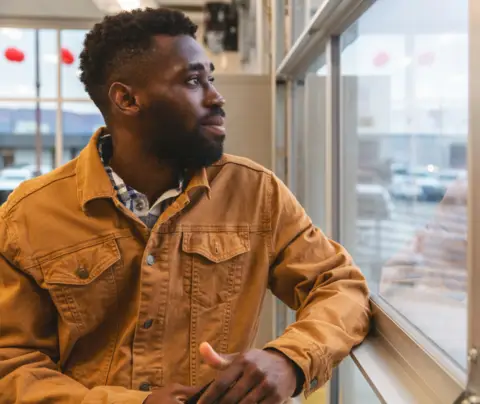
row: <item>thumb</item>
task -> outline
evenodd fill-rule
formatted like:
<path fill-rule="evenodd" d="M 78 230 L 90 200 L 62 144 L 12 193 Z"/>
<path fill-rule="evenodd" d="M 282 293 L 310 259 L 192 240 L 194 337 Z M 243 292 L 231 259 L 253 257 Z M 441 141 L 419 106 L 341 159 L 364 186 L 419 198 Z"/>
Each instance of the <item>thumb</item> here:
<path fill-rule="evenodd" d="M 200 353 L 205 363 L 211 367 L 217 370 L 221 370 L 225 369 L 232 363 L 233 359 L 236 355 L 225 355 L 217 353 L 213 348 L 208 342 L 203 342 L 199 348 Z"/>

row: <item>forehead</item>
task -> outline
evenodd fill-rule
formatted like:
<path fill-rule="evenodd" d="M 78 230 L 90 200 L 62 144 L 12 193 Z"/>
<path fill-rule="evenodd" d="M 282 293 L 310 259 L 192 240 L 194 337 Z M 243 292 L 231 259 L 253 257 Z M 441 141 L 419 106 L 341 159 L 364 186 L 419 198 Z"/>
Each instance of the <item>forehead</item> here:
<path fill-rule="evenodd" d="M 163 66 L 168 70 L 177 72 L 181 70 L 191 70 L 191 66 L 203 66 L 204 70 L 211 71 L 211 62 L 207 56 L 202 46 L 192 37 L 185 35 L 174 37 L 162 35 L 159 35 L 154 37 L 156 51 L 160 54 Z"/>

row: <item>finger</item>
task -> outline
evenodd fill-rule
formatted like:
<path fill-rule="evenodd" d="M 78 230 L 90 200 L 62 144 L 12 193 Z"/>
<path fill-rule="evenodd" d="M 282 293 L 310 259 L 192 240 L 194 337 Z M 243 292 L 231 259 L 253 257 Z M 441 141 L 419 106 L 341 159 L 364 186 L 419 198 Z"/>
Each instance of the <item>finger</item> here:
<path fill-rule="evenodd" d="M 265 399 L 267 398 L 267 394 L 265 390 L 260 387 L 262 386 L 258 385 L 248 393 L 239 403 L 240 404 L 254 404 L 261 403 L 263 404 Z"/>
<path fill-rule="evenodd" d="M 259 384 L 244 397 L 240 404 L 255 404 L 259 403 L 264 404 L 280 404 L 284 401 L 276 394 L 275 390 L 268 381 L 264 379 L 260 384 Z"/>
<path fill-rule="evenodd" d="M 187 399 L 193 396 L 197 393 L 203 388 L 201 387 L 193 387 L 181 385 L 175 385 L 172 390 L 173 395 L 178 399 L 183 399 L 181 400 Z"/>
<path fill-rule="evenodd" d="M 264 374 L 255 367 L 257 366 L 252 366 L 244 370 L 242 375 L 237 381 L 234 386 L 232 386 L 222 398 L 222 404 L 238 403 L 253 390 L 260 384 L 264 381 Z"/>
<path fill-rule="evenodd" d="M 211 345 L 207 342 L 202 342 L 204 343 L 200 344 L 199 350 L 204 362 L 214 369 L 221 370 L 225 369 L 232 363 L 234 358 L 237 355 L 223 355 L 216 352 Z"/>
<path fill-rule="evenodd" d="M 213 404 L 223 396 L 234 384 L 241 377 L 242 373 L 242 367 L 240 363 L 236 363 L 231 365 L 228 369 L 222 372 L 208 388 L 205 392 L 201 397 L 198 403 L 201 404 Z"/>

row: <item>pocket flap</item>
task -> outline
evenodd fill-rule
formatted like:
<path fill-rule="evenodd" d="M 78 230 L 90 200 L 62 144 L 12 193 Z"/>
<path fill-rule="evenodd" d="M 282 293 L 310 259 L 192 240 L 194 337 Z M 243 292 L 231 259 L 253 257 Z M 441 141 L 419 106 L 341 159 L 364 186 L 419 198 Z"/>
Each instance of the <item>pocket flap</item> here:
<path fill-rule="evenodd" d="M 120 260 L 121 256 L 117 244 L 115 240 L 109 240 L 92 246 L 86 247 L 76 251 L 67 253 L 49 261 L 42 263 L 41 266 L 46 284 L 83 285 L 89 284 L 99 276 L 106 270 Z"/>
<path fill-rule="evenodd" d="M 215 263 L 217 263 L 228 260 L 236 256 L 244 253 L 250 251 L 249 232 L 222 232 L 216 233 L 184 232 L 183 239 L 182 248 L 184 252 L 189 253 L 198 254 Z"/>

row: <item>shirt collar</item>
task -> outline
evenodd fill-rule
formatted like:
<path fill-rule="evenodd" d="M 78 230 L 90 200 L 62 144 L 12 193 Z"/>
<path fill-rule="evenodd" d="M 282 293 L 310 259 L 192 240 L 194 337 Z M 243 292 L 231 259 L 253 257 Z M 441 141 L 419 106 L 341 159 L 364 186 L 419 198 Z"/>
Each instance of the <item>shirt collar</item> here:
<path fill-rule="evenodd" d="M 100 155 L 98 146 L 100 138 L 106 133 L 106 128 L 102 127 L 95 132 L 87 146 L 83 149 L 78 158 L 76 173 L 77 175 L 77 191 L 78 197 L 83 209 L 85 209 L 87 204 L 91 201 L 98 199 L 113 198 L 118 195 L 105 169 Z M 200 188 L 204 188 L 210 196 L 210 186 L 207 174 L 207 170 L 204 168 L 192 175 L 187 184 L 184 184 L 184 193 L 189 194 L 193 189 Z"/>

